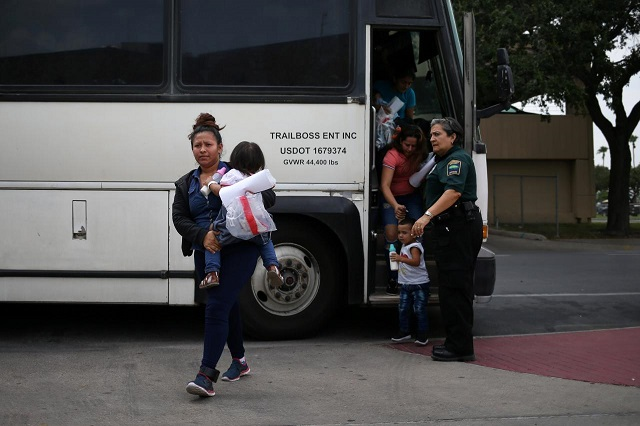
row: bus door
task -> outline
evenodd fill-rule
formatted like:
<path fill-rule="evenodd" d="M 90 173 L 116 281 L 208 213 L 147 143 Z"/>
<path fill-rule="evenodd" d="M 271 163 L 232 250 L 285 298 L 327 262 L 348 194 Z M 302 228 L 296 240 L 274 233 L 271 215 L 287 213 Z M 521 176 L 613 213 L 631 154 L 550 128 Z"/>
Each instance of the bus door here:
<path fill-rule="evenodd" d="M 388 255 L 380 213 L 384 199 L 379 187 L 383 157 L 390 148 L 389 129 L 375 109 L 373 87 L 377 81 L 384 80 L 393 81 L 394 74 L 399 70 L 411 70 L 415 76 L 414 82 L 411 87 L 415 94 L 416 100 L 413 123 L 421 128 L 428 139 L 430 121 L 434 118 L 443 116 L 445 110 L 451 108 L 451 103 L 446 95 L 447 79 L 442 57 L 439 53 L 438 29 L 393 28 L 385 27 L 372 27 L 370 31 L 369 67 L 372 130 L 371 151 L 371 204 L 370 228 L 372 232 L 372 242 L 369 249 L 369 277 L 368 290 L 371 303 L 388 303 L 393 296 L 386 296 L 385 291 L 388 277 L 386 259 Z M 432 150 L 427 138 L 426 145 L 427 152 Z M 401 121 L 396 119 L 392 127 Z"/>

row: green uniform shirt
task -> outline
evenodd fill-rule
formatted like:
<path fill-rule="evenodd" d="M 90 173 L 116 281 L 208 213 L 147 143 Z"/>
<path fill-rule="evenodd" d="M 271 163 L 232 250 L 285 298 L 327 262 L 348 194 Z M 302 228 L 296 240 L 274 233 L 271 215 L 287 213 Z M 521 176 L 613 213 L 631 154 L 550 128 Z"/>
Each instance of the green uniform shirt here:
<path fill-rule="evenodd" d="M 459 200 L 460 202 L 477 200 L 477 188 L 475 167 L 471 157 L 459 146 L 453 146 L 443 157 L 438 159 L 435 167 L 427 177 L 426 183 L 425 196 L 427 208 L 431 207 L 441 196 L 446 190 L 451 189 L 462 194 Z"/>

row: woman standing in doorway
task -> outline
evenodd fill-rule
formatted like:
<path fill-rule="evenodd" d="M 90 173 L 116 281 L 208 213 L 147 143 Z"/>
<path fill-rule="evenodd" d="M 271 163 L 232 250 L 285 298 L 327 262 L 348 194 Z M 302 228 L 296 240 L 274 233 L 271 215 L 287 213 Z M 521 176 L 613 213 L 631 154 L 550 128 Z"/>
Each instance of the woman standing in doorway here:
<path fill-rule="evenodd" d="M 409 183 L 409 177 L 419 169 L 420 164 L 425 157 L 425 139 L 424 135 L 418 126 L 403 123 L 400 132 L 392 142 L 392 146 L 383 158 L 380 187 L 384 200 L 382 206 L 382 220 L 387 250 L 392 243 L 398 253 L 401 246 L 397 240 L 398 230 L 398 221 L 403 219 L 407 216 L 416 219 L 422 214 L 422 194 Z M 387 288 L 387 294 L 398 294 L 397 283 L 397 272 L 390 272 L 389 281 Z"/>

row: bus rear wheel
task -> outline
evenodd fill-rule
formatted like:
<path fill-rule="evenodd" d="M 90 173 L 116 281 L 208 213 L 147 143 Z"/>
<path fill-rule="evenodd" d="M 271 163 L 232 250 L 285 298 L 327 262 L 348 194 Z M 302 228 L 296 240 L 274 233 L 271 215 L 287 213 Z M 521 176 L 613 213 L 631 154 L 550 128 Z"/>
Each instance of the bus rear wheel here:
<path fill-rule="evenodd" d="M 262 259 L 258 259 L 255 271 L 249 284 L 243 288 L 240 298 L 245 332 L 253 337 L 266 340 L 291 339 L 307 337 L 317 332 L 331 317 L 338 305 L 338 285 L 340 262 L 330 251 L 333 246 L 327 237 L 317 230 L 317 225 L 307 224 L 302 221 L 287 221 L 287 225 L 282 226 L 272 234 L 276 253 L 281 266 L 283 285 L 277 288 L 269 284 Z"/>

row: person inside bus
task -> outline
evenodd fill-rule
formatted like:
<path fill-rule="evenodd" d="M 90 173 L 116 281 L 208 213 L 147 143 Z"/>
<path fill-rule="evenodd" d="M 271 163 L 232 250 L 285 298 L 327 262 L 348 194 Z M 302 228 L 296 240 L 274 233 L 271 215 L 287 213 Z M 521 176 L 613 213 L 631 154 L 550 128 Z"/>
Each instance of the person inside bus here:
<path fill-rule="evenodd" d="M 221 252 L 220 285 L 207 289 L 207 299 L 205 311 L 204 343 L 201 365 L 195 379 L 187 384 L 187 392 L 204 397 L 215 396 L 213 385 L 217 380 L 220 373 L 216 368 L 226 342 L 232 357 L 231 367 L 222 375 L 229 381 L 234 381 L 249 373 L 250 369 L 246 361 L 238 296 L 243 285 L 248 282 L 255 268 L 259 253 L 255 244 L 247 241 L 242 241 L 225 247 Z M 200 245 L 210 252 L 221 250 L 215 232 L 201 227 L 196 223 L 202 218 L 216 219 L 222 205 L 221 200 L 212 194 L 205 198 L 199 190 L 220 167 L 223 146 L 220 128 L 212 115 L 205 113 L 199 115 L 189 136 L 194 157 L 199 167 L 188 172 L 175 182 L 176 189 L 172 210 L 172 217 L 175 228 L 182 237 L 182 250 L 185 257 L 194 254 L 195 273 L 200 281 L 204 278 L 204 253 L 192 249 L 194 244 Z M 275 192 L 271 189 L 261 192 L 263 201 L 266 208 L 275 204 Z"/>
<path fill-rule="evenodd" d="M 222 161 L 216 174 L 222 174 L 220 182 L 216 182 L 212 177 L 207 180 L 204 187 L 209 189 L 214 195 L 219 196 L 220 189 L 225 186 L 230 186 L 264 169 L 265 165 L 264 154 L 257 143 L 244 141 L 235 146 L 231 154 L 230 159 L 233 169 L 225 173 L 226 166 Z M 260 256 L 267 271 L 267 278 L 274 287 L 280 287 L 283 283 L 275 250 L 271 239 L 270 232 L 264 232 L 256 235 L 249 240 L 258 246 Z M 204 289 L 219 285 L 219 274 L 221 263 L 220 250 L 213 253 L 194 244 L 194 249 L 199 249 L 205 253 L 205 278 L 201 281 L 199 288 Z M 232 235 L 226 227 L 226 208 L 222 206 L 217 218 L 213 221 L 213 230 L 218 231 L 217 240 L 221 246 L 225 247 L 240 240 Z M 201 224 L 207 229 L 212 225 L 208 217 Z M 204 194 L 208 197 L 208 191 L 204 190 Z"/>
<path fill-rule="evenodd" d="M 397 249 L 399 245 L 397 240 L 398 230 L 398 221 L 408 216 L 415 219 L 421 216 L 423 203 L 421 192 L 410 184 L 409 179 L 419 168 L 420 164 L 426 157 L 426 139 L 418 126 L 407 124 L 403 124 L 383 159 L 380 183 L 380 190 L 383 196 L 381 212 L 387 251 L 392 243 Z M 397 283 L 397 271 L 391 271 L 388 267 L 389 273 L 389 279 L 387 287 L 387 294 L 398 294 Z"/>
<path fill-rule="evenodd" d="M 432 351 L 432 359 L 438 361 L 475 361 L 472 330 L 474 316 L 473 311 L 473 282 L 475 265 L 482 241 L 482 218 L 479 208 L 475 205 L 477 184 L 475 167 L 472 159 L 461 146 L 463 142 L 463 128 L 453 117 L 431 120 L 430 140 L 437 160 L 435 167 L 426 177 L 426 212 L 413 224 L 412 233 L 416 236 L 421 236 L 429 224 L 428 233 L 425 237 L 433 241 L 439 281 L 439 297 L 441 314 L 445 329 L 446 338 L 444 344 L 435 346 Z"/>
<path fill-rule="evenodd" d="M 395 97 L 404 104 L 397 111 L 397 117 L 396 122 L 400 123 L 404 122 L 413 123 L 416 101 L 415 91 L 411 88 L 415 79 L 415 73 L 409 69 L 401 69 L 393 72 L 392 80 L 379 80 L 374 83 L 373 88 L 373 92 L 374 100 L 373 104 L 376 109 L 383 108 L 387 114 L 393 114 L 390 105 Z"/>

